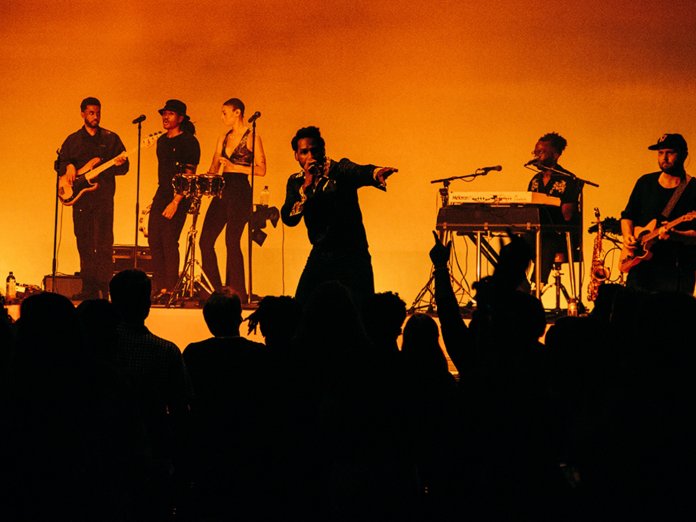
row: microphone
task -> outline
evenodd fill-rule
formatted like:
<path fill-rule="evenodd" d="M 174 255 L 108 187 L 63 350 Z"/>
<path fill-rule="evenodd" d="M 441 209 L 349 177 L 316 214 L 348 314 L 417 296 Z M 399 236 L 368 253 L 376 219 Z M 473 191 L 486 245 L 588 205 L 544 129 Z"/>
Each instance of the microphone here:
<path fill-rule="evenodd" d="M 252 123 L 256 120 L 261 117 L 261 113 L 258 111 L 257 111 L 248 119 L 248 123 Z"/>
<path fill-rule="evenodd" d="M 479 168 L 478 170 L 486 172 L 486 173 L 492 171 L 500 171 L 502 170 L 502 166 L 500 165 L 494 165 L 496 166 L 491 166 Z"/>
<path fill-rule="evenodd" d="M 146 118 L 146 116 L 144 115 L 140 115 L 132 121 L 133 124 L 137 124 L 143 122 Z"/>
<path fill-rule="evenodd" d="M 537 166 L 540 160 L 537 158 L 533 158 L 535 159 L 530 160 L 524 164 L 524 168 L 525 167 L 532 165 Z"/>
<path fill-rule="evenodd" d="M 323 176 L 323 167 L 324 169 L 323 163 L 321 163 L 315 162 L 308 167 L 308 172 L 314 176 Z"/>

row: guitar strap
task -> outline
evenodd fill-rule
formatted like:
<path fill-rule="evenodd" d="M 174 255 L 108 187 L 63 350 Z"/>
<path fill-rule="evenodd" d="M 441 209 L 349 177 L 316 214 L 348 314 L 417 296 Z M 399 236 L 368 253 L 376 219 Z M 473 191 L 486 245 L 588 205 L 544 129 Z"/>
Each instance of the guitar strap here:
<path fill-rule="evenodd" d="M 689 174 L 685 174 L 684 182 L 679 185 L 675 190 L 663 210 L 661 215 L 664 220 L 667 220 L 692 178 Z"/>

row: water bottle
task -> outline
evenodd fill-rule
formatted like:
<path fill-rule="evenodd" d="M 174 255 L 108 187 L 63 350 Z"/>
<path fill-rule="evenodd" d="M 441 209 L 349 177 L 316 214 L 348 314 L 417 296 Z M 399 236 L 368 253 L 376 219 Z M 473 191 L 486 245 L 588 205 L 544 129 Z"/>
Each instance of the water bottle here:
<path fill-rule="evenodd" d="M 577 317 L 578 315 L 578 307 L 577 302 L 576 300 L 572 298 L 568 300 L 567 317 Z"/>
<path fill-rule="evenodd" d="M 16 298 L 16 279 L 12 271 L 10 271 L 6 279 L 6 292 L 5 296 L 8 303 Z"/>
<path fill-rule="evenodd" d="M 268 187 L 269 186 L 264 186 L 263 190 L 260 192 L 259 201 L 259 205 L 264 207 L 268 207 L 270 199 L 270 193 Z"/>

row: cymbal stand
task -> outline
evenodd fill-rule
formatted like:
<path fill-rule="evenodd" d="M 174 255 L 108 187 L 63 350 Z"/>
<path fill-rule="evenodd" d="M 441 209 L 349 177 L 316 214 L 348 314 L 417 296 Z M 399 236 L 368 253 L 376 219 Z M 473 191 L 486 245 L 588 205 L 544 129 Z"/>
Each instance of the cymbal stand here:
<path fill-rule="evenodd" d="M 199 302 L 205 297 L 204 293 L 213 294 L 213 288 L 203 272 L 202 266 L 196 258 L 197 219 L 200 212 L 201 198 L 200 194 L 195 193 L 190 196 L 192 200 L 188 213 L 193 216 L 192 223 L 187 233 L 187 245 L 184 262 L 184 267 L 167 303 L 165 307 L 171 307 L 181 302 L 183 307 L 186 302 L 193 301 Z M 196 281 L 195 270 L 197 265 L 200 270 L 200 279 Z"/>

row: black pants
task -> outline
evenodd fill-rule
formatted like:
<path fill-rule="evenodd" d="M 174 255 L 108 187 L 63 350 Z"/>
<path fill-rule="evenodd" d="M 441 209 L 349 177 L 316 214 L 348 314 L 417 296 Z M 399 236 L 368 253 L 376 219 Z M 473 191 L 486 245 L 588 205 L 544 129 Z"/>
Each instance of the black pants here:
<path fill-rule="evenodd" d="M 322 283 L 328 281 L 338 281 L 348 288 L 357 307 L 361 309 L 366 300 L 374 293 L 374 279 L 369 252 L 350 253 L 320 252 L 313 249 L 310 254 L 298 284 L 295 297 L 300 304 L 304 305 L 314 290 Z"/>
<path fill-rule="evenodd" d="M 225 183 L 222 198 L 213 198 L 207 211 L 201 232 L 200 243 L 203 270 L 208 279 L 215 290 L 220 290 L 222 283 L 215 247 L 216 240 L 226 226 L 225 241 L 227 253 L 225 280 L 225 285 L 231 287 L 245 302 L 246 298 L 244 260 L 240 243 L 244 229 L 249 220 L 252 201 L 251 189 L 246 174 L 226 173 L 224 177 Z"/>
<path fill-rule="evenodd" d="M 176 212 L 172 219 L 165 218 L 162 213 L 171 200 L 169 197 L 163 198 L 156 196 L 152 203 L 148 224 L 149 237 L 148 238 L 152 259 L 153 282 L 152 287 L 155 292 L 165 288 L 171 292 L 179 279 L 179 265 L 180 261 L 179 248 L 179 240 L 187 215 L 190 204 L 189 199 L 183 199 L 179 204 Z"/>
<path fill-rule="evenodd" d="M 108 286 L 113 273 L 113 199 L 107 199 L 103 201 L 90 200 L 87 204 L 73 207 L 73 218 L 74 228 L 80 260 L 80 273 L 82 281 L 82 292 L 87 297 L 95 298 L 100 297 L 99 291 L 105 300 L 108 296 Z"/>
<path fill-rule="evenodd" d="M 626 286 L 634 290 L 647 293 L 664 292 L 675 292 L 693 295 L 696 282 L 696 276 L 692 262 L 683 262 L 676 258 L 662 259 L 658 258 L 644 261 L 632 268 L 627 277 Z"/>

